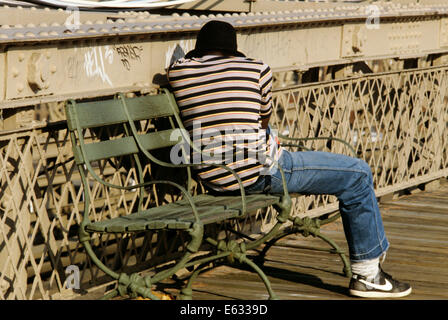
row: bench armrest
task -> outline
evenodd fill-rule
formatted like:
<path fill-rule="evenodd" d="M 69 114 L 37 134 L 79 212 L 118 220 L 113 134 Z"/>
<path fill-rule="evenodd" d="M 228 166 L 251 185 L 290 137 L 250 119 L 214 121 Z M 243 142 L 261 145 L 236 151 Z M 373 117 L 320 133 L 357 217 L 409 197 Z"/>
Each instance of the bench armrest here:
<path fill-rule="evenodd" d="M 136 126 L 135 125 L 130 116 L 126 103 L 124 95 L 120 93 L 120 97 L 122 101 L 122 105 L 128 120 L 132 133 L 137 145 L 142 153 L 148 158 L 152 161 L 158 164 L 166 167 L 179 168 L 187 168 L 199 165 L 201 164 L 179 164 L 177 165 L 160 160 L 151 155 L 143 146 L 142 142 L 140 141 Z M 240 178 L 234 170 L 222 164 L 207 164 L 213 166 L 220 167 L 230 172 L 236 179 L 239 185 L 240 190 L 242 199 L 242 216 L 246 215 L 247 211 L 246 204 L 246 199 L 244 187 Z M 197 150 L 197 148 L 192 144 L 189 136 L 184 134 L 184 130 L 181 130 L 184 139 L 196 152 L 200 152 L 202 154 L 202 150 Z M 180 119 L 175 112 L 176 120 L 179 124 Z"/>
<path fill-rule="evenodd" d="M 285 140 L 300 141 L 321 140 L 331 140 L 339 142 L 347 146 L 350 151 L 353 155 L 355 157 L 357 157 L 356 151 L 354 149 L 348 142 L 342 139 L 334 137 L 316 137 L 298 138 L 294 138 L 279 134 L 278 135 L 279 138 Z M 300 147 L 305 148 L 304 146 L 299 144 L 285 143 L 281 143 L 282 146 Z"/>

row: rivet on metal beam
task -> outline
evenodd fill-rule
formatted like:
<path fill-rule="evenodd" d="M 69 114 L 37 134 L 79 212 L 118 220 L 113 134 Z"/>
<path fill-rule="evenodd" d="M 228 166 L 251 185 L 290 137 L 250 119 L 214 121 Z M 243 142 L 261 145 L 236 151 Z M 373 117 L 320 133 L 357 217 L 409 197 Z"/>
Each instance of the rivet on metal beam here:
<path fill-rule="evenodd" d="M 19 74 L 19 70 L 17 68 L 13 67 L 11 71 L 12 73 L 12 75 L 15 79 Z"/>

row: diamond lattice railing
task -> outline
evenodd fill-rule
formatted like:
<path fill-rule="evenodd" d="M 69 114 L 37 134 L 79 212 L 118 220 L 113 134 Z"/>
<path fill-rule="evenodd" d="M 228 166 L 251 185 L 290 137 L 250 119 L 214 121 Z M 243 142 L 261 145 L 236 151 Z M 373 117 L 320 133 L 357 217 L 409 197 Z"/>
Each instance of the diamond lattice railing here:
<path fill-rule="evenodd" d="M 402 189 L 441 177 L 446 175 L 448 162 L 448 136 L 447 132 L 448 110 L 448 96 L 447 69 L 442 67 L 420 70 L 412 70 L 359 77 L 316 84 L 301 85 L 285 89 L 279 89 L 274 92 L 274 111 L 272 124 L 282 133 L 294 138 L 315 137 L 335 137 L 343 139 L 350 143 L 356 150 L 358 157 L 365 159 L 372 168 L 377 194 L 379 195 Z M 295 208 L 297 214 L 317 215 L 336 207 L 336 198 L 327 196 L 298 198 Z M 304 142 L 306 148 L 349 154 L 346 146 L 337 142 L 319 141 Z"/>
<path fill-rule="evenodd" d="M 271 122 L 279 131 L 292 137 L 312 137 L 331 136 L 349 141 L 359 156 L 369 163 L 373 171 L 377 194 L 381 195 L 413 186 L 448 175 L 448 67 L 433 68 L 362 76 L 355 78 L 276 89 L 273 93 L 274 110 Z M 77 238 L 77 229 L 84 207 L 83 192 L 78 171 L 74 163 L 70 144 L 60 103 L 40 108 L 49 114 L 50 124 L 32 129 L 25 128 L 12 132 L 0 131 L 0 299 L 47 299 L 63 297 L 67 290 L 63 288 L 67 278 L 67 267 L 71 265 L 79 267 L 82 290 L 93 290 L 109 279 L 89 261 Z M 148 268 L 177 255 L 187 235 L 180 233 L 151 233 L 130 236 L 106 235 L 92 239 L 95 250 L 100 253 L 101 260 L 116 269 L 131 268 L 137 269 Z M 109 192 L 93 181 L 89 190 L 95 209 L 91 211 L 91 219 L 99 220 L 129 213 L 137 198 L 137 193 Z M 299 196 L 294 199 L 293 214 L 315 216 L 334 210 L 337 206 L 336 198 L 329 196 Z M 241 221 L 229 223 L 227 227 L 249 233 L 263 232 L 276 220 L 271 208 Z M 126 166 L 125 162 L 103 162 L 96 163 L 96 169 L 111 181 L 122 184 L 134 184 L 137 172 L 123 170 Z M 349 154 L 349 148 L 338 142 L 319 141 L 304 142 L 308 148 Z M 178 195 L 152 189 L 144 202 L 145 206 L 158 205 L 162 202 L 175 200 Z M 144 172 L 145 179 L 159 175 L 178 174 L 147 166 Z M 92 137 L 120 133 L 106 127 L 103 132 L 92 132 Z M 224 230 L 224 226 L 215 226 L 213 232 Z M 151 129 L 148 123 L 141 128 Z"/>

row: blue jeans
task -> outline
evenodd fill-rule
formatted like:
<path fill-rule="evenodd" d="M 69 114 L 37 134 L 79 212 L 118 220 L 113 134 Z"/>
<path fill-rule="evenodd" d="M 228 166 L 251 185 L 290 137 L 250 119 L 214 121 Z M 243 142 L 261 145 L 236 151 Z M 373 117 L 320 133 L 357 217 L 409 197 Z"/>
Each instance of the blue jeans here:
<path fill-rule="evenodd" d="M 337 197 L 345 234 L 349 249 L 350 258 L 353 262 L 378 258 L 388 249 L 389 244 L 385 234 L 381 216 L 374 191 L 372 174 L 369 166 L 365 161 L 343 155 L 324 152 L 309 151 L 305 152 L 290 152 L 284 149 L 278 163 L 284 171 L 289 193 L 299 193 L 305 195 L 329 194 Z M 245 189 L 250 193 L 259 192 L 263 190 L 272 193 L 283 193 L 281 172 L 274 169 L 270 175 L 270 186 L 266 175 L 261 175 L 255 183 Z"/>

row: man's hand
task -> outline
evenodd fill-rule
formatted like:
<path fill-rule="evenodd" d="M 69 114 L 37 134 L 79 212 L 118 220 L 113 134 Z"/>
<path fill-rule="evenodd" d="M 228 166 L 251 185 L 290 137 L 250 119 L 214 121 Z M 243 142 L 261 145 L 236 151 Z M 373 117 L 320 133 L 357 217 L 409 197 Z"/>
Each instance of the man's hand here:
<path fill-rule="evenodd" d="M 270 117 L 266 118 L 261 120 L 261 128 L 263 129 L 267 129 L 268 127 Z"/>

